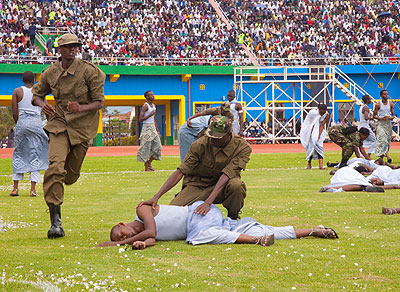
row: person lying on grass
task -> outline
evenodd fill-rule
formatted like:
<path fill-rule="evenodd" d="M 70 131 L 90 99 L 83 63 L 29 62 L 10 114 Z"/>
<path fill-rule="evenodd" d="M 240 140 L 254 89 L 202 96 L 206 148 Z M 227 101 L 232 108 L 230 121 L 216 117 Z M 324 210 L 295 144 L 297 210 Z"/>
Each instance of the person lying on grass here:
<path fill-rule="evenodd" d="M 368 169 L 372 169 L 371 172 L 381 166 L 387 166 L 394 170 L 400 168 L 400 166 L 396 165 L 386 162 L 384 162 L 382 158 L 380 158 L 374 161 L 372 160 L 368 160 L 364 158 L 352 158 L 347 162 L 347 166 L 350 166 L 361 165 L 368 168 Z M 339 168 L 339 162 L 333 163 L 329 161 L 328 160 L 327 166 L 330 167 Z"/>
<path fill-rule="evenodd" d="M 382 158 L 380 158 L 376 160 L 368 160 L 364 158 L 360 158 L 356 157 L 347 161 L 347 166 L 350 166 L 354 164 L 355 163 L 360 163 L 368 166 L 374 169 L 378 168 L 379 166 L 386 165 Z M 332 162 L 328 161 L 327 163 L 327 167 L 330 167 L 339 168 L 340 163 L 338 161 L 336 162 Z"/>
<path fill-rule="evenodd" d="M 367 177 L 372 183 L 381 187 L 385 189 L 399 189 L 400 187 L 400 169 L 396 169 L 394 170 L 391 168 L 387 166 L 382 166 L 380 167 L 379 167 L 371 173 L 371 175 Z"/>
<path fill-rule="evenodd" d="M 359 165 L 354 168 L 348 166 L 340 168 L 336 171 L 331 179 L 331 183 L 323 187 L 318 191 L 323 192 L 348 192 L 355 191 L 378 192 L 384 192 L 383 188 L 375 185 L 374 181 L 362 175 L 362 173 L 367 173 L 371 170 L 365 165 Z"/>
<path fill-rule="evenodd" d="M 310 229 L 295 229 L 291 226 L 281 227 L 275 227 L 263 225 L 248 217 L 240 220 L 234 220 L 228 217 L 224 218 L 221 212 L 216 206 L 212 204 L 209 212 L 204 215 L 199 214 L 195 209 L 204 201 L 199 201 L 189 206 L 157 205 L 154 209 L 152 206 L 139 204 L 137 208 L 137 216 L 133 222 L 126 224 L 122 222 L 114 226 L 111 230 L 110 237 L 111 241 L 101 243 L 96 247 L 101 247 L 123 245 L 132 245 L 134 249 L 143 249 L 147 247 L 152 246 L 158 241 L 163 240 L 186 240 L 186 242 L 193 245 L 204 244 L 230 244 L 234 243 L 241 244 L 258 244 L 262 246 L 268 246 L 273 244 L 275 239 L 293 239 L 311 236 L 322 238 L 336 239 L 339 235 L 331 228 L 326 228 L 320 225 Z"/>

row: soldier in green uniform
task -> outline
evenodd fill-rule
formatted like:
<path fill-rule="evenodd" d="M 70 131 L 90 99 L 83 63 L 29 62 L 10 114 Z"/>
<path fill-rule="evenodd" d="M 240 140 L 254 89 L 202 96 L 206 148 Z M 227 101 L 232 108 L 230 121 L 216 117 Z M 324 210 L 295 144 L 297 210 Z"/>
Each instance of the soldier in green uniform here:
<path fill-rule="evenodd" d="M 189 127 L 191 127 L 191 120 L 197 117 L 202 116 L 206 116 L 210 115 L 213 116 L 220 115 L 225 116 L 232 120 L 233 121 L 234 120 L 234 116 L 231 112 L 230 102 L 223 102 L 220 107 L 210 108 L 203 111 L 197 113 L 190 117 L 189 118 L 187 121 L 188 128 Z"/>
<path fill-rule="evenodd" d="M 80 177 L 80 170 L 89 145 L 89 141 L 96 136 L 100 117 L 99 110 L 103 107 L 104 99 L 104 88 L 105 74 L 92 63 L 75 58 L 78 48 L 82 45 L 74 34 L 65 34 L 58 39 L 59 51 L 62 57 L 43 72 L 40 80 L 33 88 L 32 104 L 40 106 L 47 117 L 48 122 L 45 128 L 49 136 L 49 168 L 45 171 L 43 187 L 45 200 L 50 210 L 51 227 L 47 234 L 48 238 L 53 238 L 66 236 L 61 224 L 61 212 L 60 208 L 64 198 L 64 184 L 69 185 L 74 183 Z M 55 101 L 55 107 L 47 103 L 44 99 L 47 94 L 53 94 Z"/>
<path fill-rule="evenodd" d="M 361 157 L 360 152 L 367 160 L 371 160 L 370 156 L 368 155 L 363 147 L 363 142 L 369 135 L 369 130 L 365 128 L 361 128 L 357 131 L 357 127 L 345 127 L 341 125 L 336 125 L 329 128 L 328 134 L 331 140 L 336 144 L 342 148 L 342 159 L 339 168 L 347 166 L 347 162 L 350 158 L 354 152 L 359 159 Z"/>
<path fill-rule="evenodd" d="M 243 206 L 246 193 L 246 185 L 241 179 L 241 171 L 244 170 L 249 160 L 251 152 L 251 147 L 245 140 L 232 132 L 232 120 L 224 116 L 218 115 L 210 119 L 209 127 L 206 131 L 206 135 L 200 138 L 192 144 L 183 162 L 179 165 L 177 170 L 170 176 L 158 192 L 149 200 L 140 203 L 138 206 L 145 205 L 152 205 L 154 209 L 160 197 L 167 192 L 179 182 L 183 178 L 182 189 L 169 204 L 181 206 L 190 205 L 199 200 L 205 201 L 195 209 L 195 213 L 204 215 L 209 211 L 211 204 L 222 204 L 228 211 L 228 217 L 236 220 L 239 216 L 239 212 Z"/>

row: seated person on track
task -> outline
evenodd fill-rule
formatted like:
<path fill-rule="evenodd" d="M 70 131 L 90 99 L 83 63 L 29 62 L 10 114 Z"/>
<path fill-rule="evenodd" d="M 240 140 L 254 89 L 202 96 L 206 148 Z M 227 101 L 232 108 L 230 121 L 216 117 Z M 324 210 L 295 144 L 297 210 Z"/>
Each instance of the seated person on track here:
<path fill-rule="evenodd" d="M 202 215 L 196 212 L 196 208 L 204 202 L 200 201 L 188 206 L 156 205 L 155 209 L 148 205 L 142 205 L 136 209 L 138 215 L 133 222 L 125 224 L 120 222 L 111 229 L 110 237 L 111 241 L 100 243 L 98 247 L 125 245 L 132 245 L 134 249 L 143 249 L 147 247 L 152 246 L 158 241 L 163 240 L 186 240 L 186 242 L 193 245 L 204 244 L 258 244 L 262 246 L 268 246 L 273 244 L 275 239 L 293 239 L 311 236 L 322 238 L 336 239 L 338 236 L 332 228 L 326 228 L 321 225 L 308 229 L 295 229 L 291 226 L 281 227 L 274 227 L 261 224 L 250 218 L 244 218 L 238 221 L 228 218 L 224 218 L 220 210 L 213 203 L 208 214 Z"/>

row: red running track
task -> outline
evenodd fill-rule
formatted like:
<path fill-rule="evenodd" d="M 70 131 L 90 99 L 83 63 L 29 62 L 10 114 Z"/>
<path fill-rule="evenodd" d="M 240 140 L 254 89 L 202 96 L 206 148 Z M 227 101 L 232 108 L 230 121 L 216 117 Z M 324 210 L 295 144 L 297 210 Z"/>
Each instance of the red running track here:
<path fill-rule="evenodd" d="M 111 147 L 90 147 L 87 154 L 88 157 L 96 157 L 119 156 L 125 156 L 136 155 L 138 150 L 139 146 L 117 146 Z M 252 153 L 292 153 L 305 152 L 301 144 L 298 143 L 294 144 L 252 144 Z M 163 146 L 162 151 L 162 155 L 166 156 L 171 155 L 179 156 L 179 147 L 176 145 L 172 146 Z M 0 151 L 0 158 L 12 158 L 13 149 L 9 148 L 2 148 Z M 324 143 L 324 151 L 339 151 L 340 147 L 333 143 Z M 391 149 L 400 149 L 400 142 L 391 142 Z"/>

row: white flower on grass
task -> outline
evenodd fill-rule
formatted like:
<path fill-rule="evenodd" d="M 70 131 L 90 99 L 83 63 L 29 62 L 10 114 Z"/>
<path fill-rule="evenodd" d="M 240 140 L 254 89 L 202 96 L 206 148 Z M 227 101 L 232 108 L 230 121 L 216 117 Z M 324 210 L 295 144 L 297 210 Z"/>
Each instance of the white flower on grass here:
<path fill-rule="evenodd" d="M 309 273 L 308 276 L 311 277 L 312 275 L 312 273 Z"/>

